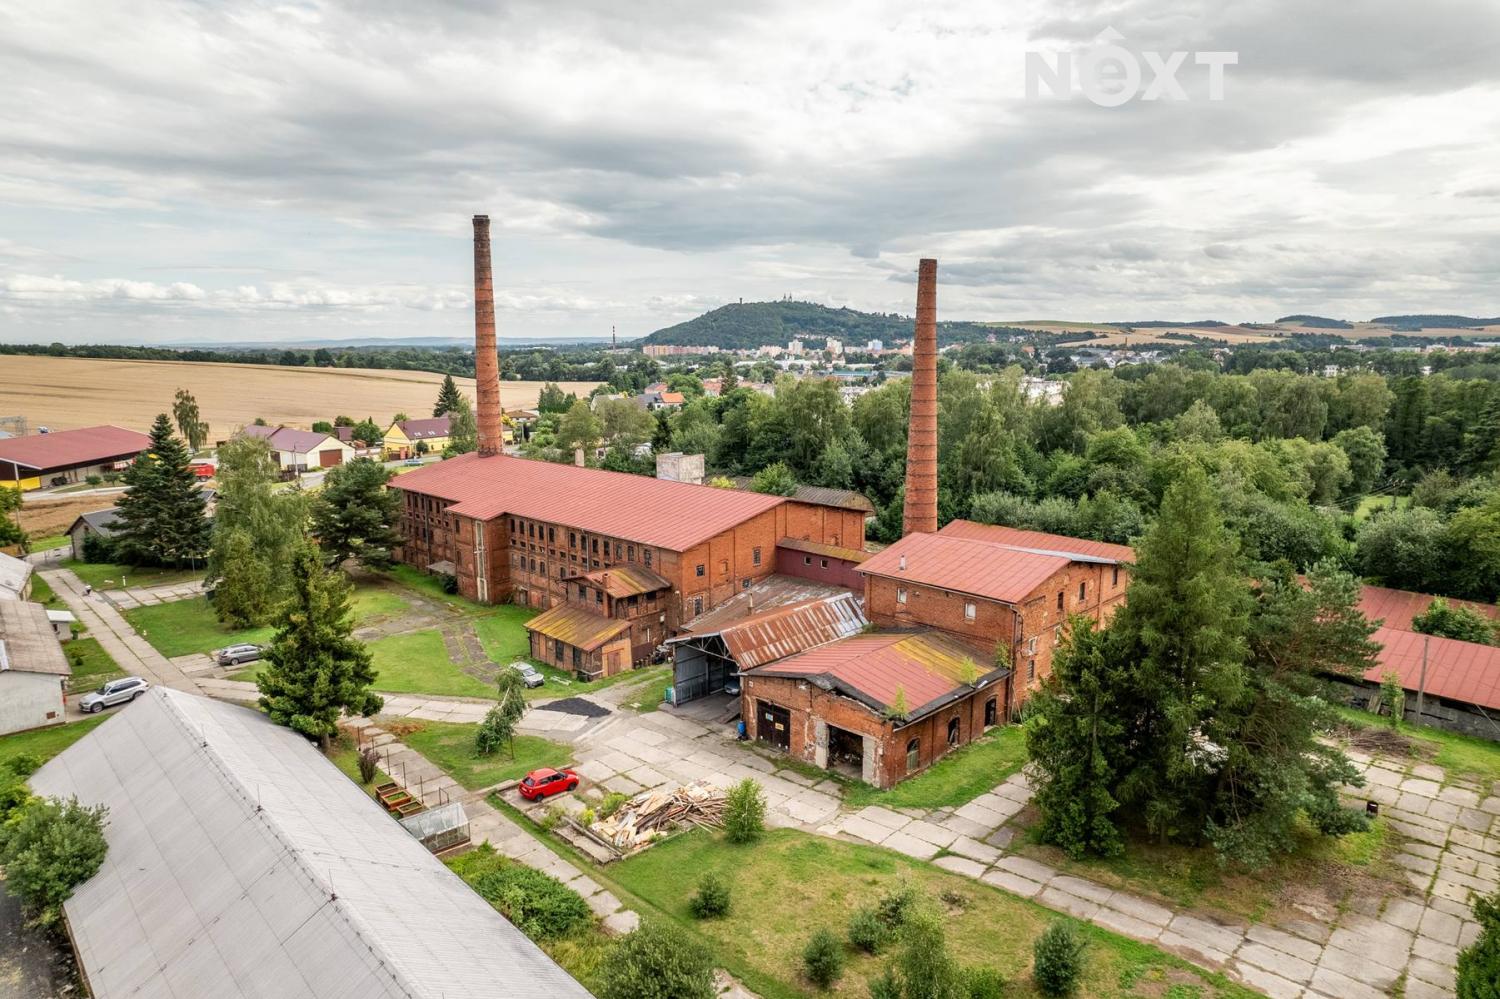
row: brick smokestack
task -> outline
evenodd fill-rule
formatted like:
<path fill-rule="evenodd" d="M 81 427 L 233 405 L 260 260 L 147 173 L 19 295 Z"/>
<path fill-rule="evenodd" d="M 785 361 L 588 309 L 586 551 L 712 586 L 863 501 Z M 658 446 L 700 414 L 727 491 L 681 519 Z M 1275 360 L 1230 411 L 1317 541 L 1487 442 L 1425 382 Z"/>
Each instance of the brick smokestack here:
<path fill-rule="evenodd" d="M 477 408 L 476 417 L 479 455 L 493 455 L 503 453 L 502 411 L 500 393 L 489 226 L 489 216 L 476 214 L 473 218 L 474 242 L 475 331 L 475 365 Z"/>
<path fill-rule="evenodd" d="M 903 536 L 916 532 L 932 533 L 938 530 L 938 473 L 936 291 L 937 263 L 935 259 L 923 258 L 919 263 L 909 430 L 903 525 Z"/>

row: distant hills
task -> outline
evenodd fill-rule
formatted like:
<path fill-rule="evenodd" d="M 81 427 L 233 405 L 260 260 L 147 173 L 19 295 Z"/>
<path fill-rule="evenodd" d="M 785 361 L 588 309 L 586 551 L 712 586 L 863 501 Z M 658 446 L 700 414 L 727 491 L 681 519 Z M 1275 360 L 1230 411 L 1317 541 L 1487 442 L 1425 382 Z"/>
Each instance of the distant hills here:
<path fill-rule="evenodd" d="M 1481 318 L 1453 315 L 1400 315 L 1374 318 L 1371 322 L 1392 327 L 1399 330 L 1434 329 L 1460 329 L 1496 325 L 1500 325 L 1500 317 Z"/>
<path fill-rule="evenodd" d="M 1346 321 L 1311 315 L 1298 314 L 1278 318 L 1275 322 L 1279 324 L 1288 324 L 1311 328 L 1342 329 L 1353 329 L 1354 325 Z"/>
<path fill-rule="evenodd" d="M 909 315 L 868 313 L 846 308 L 832 308 L 814 303 L 788 300 L 772 302 L 739 303 L 723 306 L 688 321 L 657 330 L 641 340 L 641 344 L 711 346 L 723 349 L 749 349 L 771 345 L 784 345 L 793 338 L 833 338 L 850 345 L 861 346 L 874 338 L 889 344 L 898 339 L 911 339 L 914 321 Z M 982 340 L 999 328 L 992 324 L 964 322 L 939 322 L 939 342 L 949 343 Z"/>

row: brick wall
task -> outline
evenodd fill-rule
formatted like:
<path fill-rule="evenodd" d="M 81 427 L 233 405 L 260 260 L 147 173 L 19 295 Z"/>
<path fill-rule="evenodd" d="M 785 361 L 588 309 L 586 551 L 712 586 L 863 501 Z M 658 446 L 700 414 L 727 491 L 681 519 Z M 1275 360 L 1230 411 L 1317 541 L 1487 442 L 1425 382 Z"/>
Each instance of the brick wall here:
<path fill-rule="evenodd" d="M 840 546 L 858 550 L 864 547 L 865 513 L 789 500 L 776 509 L 778 536 Z"/>

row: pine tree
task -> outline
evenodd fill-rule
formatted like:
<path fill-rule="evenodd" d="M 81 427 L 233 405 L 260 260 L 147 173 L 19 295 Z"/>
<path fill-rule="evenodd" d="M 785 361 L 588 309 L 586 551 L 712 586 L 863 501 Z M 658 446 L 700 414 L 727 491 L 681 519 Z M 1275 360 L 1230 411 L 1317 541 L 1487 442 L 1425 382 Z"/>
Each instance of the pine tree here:
<path fill-rule="evenodd" d="M 325 569 L 313 547 L 304 544 L 293 555 L 290 577 L 292 595 L 282 607 L 276 633 L 265 653 L 265 665 L 257 678 L 261 706 L 273 721 L 320 741 L 326 749 L 336 731 L 341 712 L 369 716 L 380 710 L 383 700 L 369 690 L 376 676 L 368 648 L 352 636 L 353 624 L 349 606 L 350 583 L 340 574 Z"/>
<path fill-rule="evenodd" d="M 334 568 L 350 558 L 357 558 L 370 567 L 390 565 L 392 548 L 401 542 L 395 526 L 400 506 L 400 494 L 385 488 L 393 473 L 381 464 L 367 458 L 359 458 L 329 470 L 321 490 L 312 504 L 311 527 L 327 564 Z"/>
<path fill-rule="evenodd" d="M 205 513 L 205 499 L 189 466 L 189 452 L 173 434 L 171 419 L 164 412 L 158 416 L 150 433 L 151 445 L 128 468 L 122 477 L 127 487 L 118 505 L 117 547 L 126 564 L 180 566 L 204 560 L 208 547 L 209 526 Z"/>
<path fill-rule="evenodd" d="M 445 375 L 432 415 L 438 417 L 455 412 L 459 406 L 460 394 L 452 375 Z"/>
<path fill-rule="evenodd" d="M 1500 892 L 1486 897 L 1476 897 L 1472 906 L 1473 915 L 1480 925 L 1480 933 L 1477 939 L 1459 954 L 1456 972 L 1456 988 L 1458 999 L 1500 999 Z"/>

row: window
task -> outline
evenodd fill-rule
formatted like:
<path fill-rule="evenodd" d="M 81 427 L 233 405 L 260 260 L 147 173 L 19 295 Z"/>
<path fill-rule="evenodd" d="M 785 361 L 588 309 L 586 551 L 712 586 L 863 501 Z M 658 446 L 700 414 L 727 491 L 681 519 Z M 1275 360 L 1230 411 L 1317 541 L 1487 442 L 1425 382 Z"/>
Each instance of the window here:
<path fill-rule="evenodd" d="M 1028 682 L 1035 680 L 1036 664 L 1035 659 L 1029 659 L 1028 662 L 1027 676 Z"/>
<path fill-rule="evenodd" d="M 627 554 L 627 561 L 633 563 L 635 560 L 635 549 L 634 545 L 628 545 L 626 550 Z"/>
<path fill-rule="evenodd" d="M 903 605 L 907 604 L 907 590 L 904 588 L 898 588 L 896 592 L 896 599 L 898 604 Z"/>
<path fill-rule="evenodd" d="M 702 613 L 703 607 L 703 598 L 700 596 L 693 599 L 694 616 Z"/>
<path fill-rule="evenodd" d="M 516 530 L 516 522 L 514 518 L 509 518 L 509 529 L 513 534 Z"/>
<path fill-rule="evenodd" d="M 594 591 L 594 596 L 596 604 L 603 604 L 603 589 Z"/>
<path fill-rule="evenodd" d="M 649 549 L 643 549 L 643 559 L 644 565 L 648 568 L 652 566 L 652 551 Z"/>
<path fill-rule="evenodd" d="M 906 768 L 908 773 L 915 772 L 919 765 L 919 740 L 914 738 L 909 741 L 906 748 Z"/>
<path fill-rule="evenodd" d="M 976 619 L 977 609 L 975 603 L 971 602 L 966 602 L 964 606 L 964 612 L 965 620 L 971 622 Z"/>
<path fill-rule="evenodd" d="M 1027 650 L 1028 654 L 1033 655 L 1035 654 L 1037 650 L 1038 640 L 1036 636 L 1030 637 L 1027 642 Z"/>
<path fill-rule="evenodd" d="M 1119 583 L 1119 566 L 1115 565 L 1112 569 L 1112 582 L 1111 584 L 1112 588 L 1117 587 Z"/>
<path fill-rule="evenodd" d="M 1057 611 L 1064 611 L 1064 595 L 1063 591 L 1058 591 L 1056 601 Z"/>
<path fill-rule="evenodd" d="M 599 553 L 599 539 L 595 537 L 592 541 L 592 552 L 595 556 Z"/>
<path fill-rule="evenodd" d="M 559 640 L 554 640 L 554 660 L 559 663 L 562 663 L 564 659 L 564 644 Z"/>
<path fill-rule="evenodd" d="M 1080 603 L 1084 602 L 1086 599 L 1086 582 L 1080 582 L 1079 587 L 1078 599 Z"/>
<path fill-rule="evenodd" d="M 811 566 L 811 557 L 805 555 L 803 560 L 805 566 Z"/>
<path fill-rule="evenodd" d="M 1053 641 L 1054 647 L 1061 644 L 1061 638 L 1062 626 L 1058 625 L 1053 628 Z"/>
<path fill-rule="evenodd" d="M 617 541 L 614 544 L 614 556 L 617 562 L 623 558 L 623 546 L 621 542 Z"/>
<path fill-rule="evenodd" d="M 587 590 L 585 586 L 580 583 L 577 587 L 578 596 L 581 601 L 587 598 Z"/>
<path fill-rule="evenodd" d="M 555 529 L 552 527 L 547 527 L 547 540 L 549 544 L 555 544 Z"/>
<path fill-rule="evenodd" d="M 535 538 L 536 536 L 536 527 L 535 523 L 528 523 L 528 537 Z"/>
<path fill-rule="evenodd" d="M 747 577 L 742 579 L 741 584 L 742 590 L 748 590 L 751 585 L 751 579 Z"/>
<path fill-rule="evenodd" d="M 997 701 L 994 697 L 985 702 L 984 711 L 984 728 L 992 727 L 997 724 L 998 715 L 997 712 Z"/>
<path fill-rule="evenodd" d="M 827 569 L 829 565 L 828 561 L 825 557 L 824 559 L 820 559 L 820 568 Z"/>
<path fill-rule="evenodd" d="M 752 554 L 752 562 L 754 566 L 760 566 L 762 563 L 762 549 L 759 547 L 754 547 Z"/>
<path fill-rule="evenodd" d="M 582 653 L 580 649 L 575 646 L 572 650 L 572 665 L 576 668 L 581 668 L 582 664 Z"/>
<path fill-rule="evenodd" d="M 706 568 L 704 564 L 697 564 L 695 570 L 695 576 L 700 578 L 705 576 Z"/>
<path fill-rule="evenodd" d="M 559 578 L 562 579 L 566 578 L 566 567 L 562 565 L 558 565 L 558 570 Z"/>
<path fill-rule="evenodd" d="M 947 731 L 947 742 L 950 747 L 955 747 L 958 745 L 960 736 L 960 720 L 956 717 L 949 720 Z"/>
<path fill-rule="evenodd" d="M 570 548 L 577 548 L 577 538 L 575 532 L 569 532 L 568 539 Z"/>

